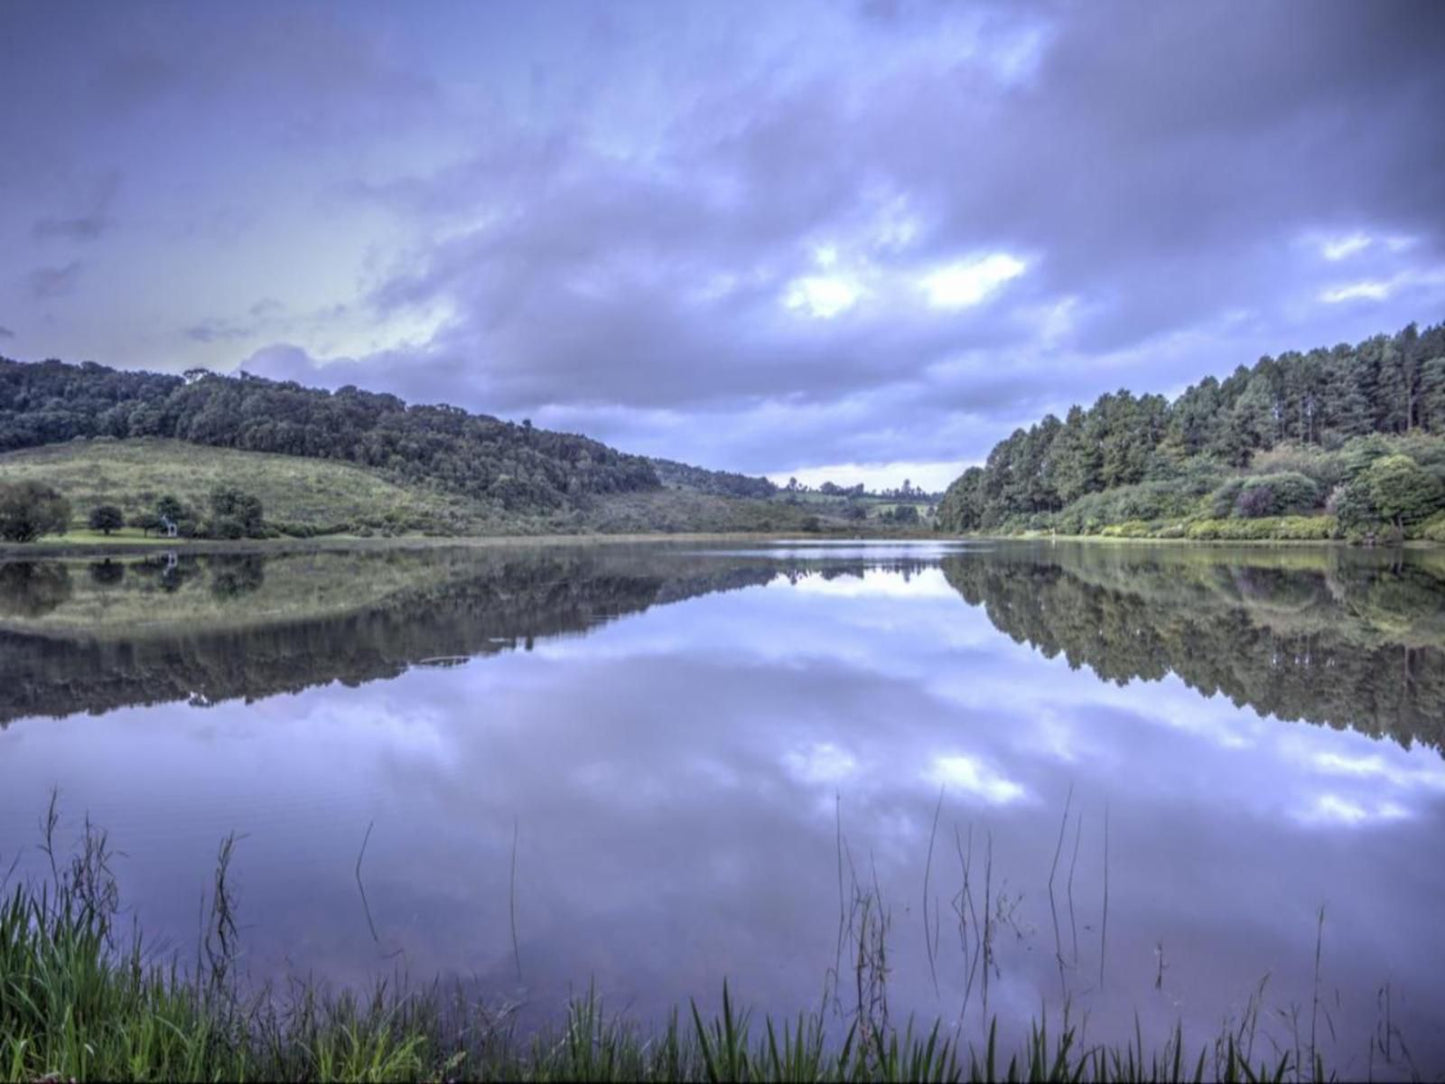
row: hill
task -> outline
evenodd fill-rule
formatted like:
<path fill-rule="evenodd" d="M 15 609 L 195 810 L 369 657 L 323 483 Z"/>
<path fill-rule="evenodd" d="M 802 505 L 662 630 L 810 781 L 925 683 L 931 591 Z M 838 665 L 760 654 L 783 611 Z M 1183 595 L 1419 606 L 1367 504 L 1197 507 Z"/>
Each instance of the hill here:
<path fill-rule="evenodd" d="M 191 510 L 205 510 L 212 490 L 221 485 L 236 485 L 261 499 L 268 534 L 295 537 L 334 535 L 386 536 L 407 535 L 453 536 L 600 533 L 801 531 L 846 525 L 844 520 L 813 507 L 776 500 L 737 498 L 673 487 L 572 499 L 566 507 L 550 511 L 510 511 L 491 502 L 422 483 L 397 482 L 379 471 L 337 461 L 209 447 L 156 437 L 122 440 L 100 437 L 0 454 L 0 482 L 39 482 L 63 493 L 72 505 L 71 541 L 100 541 L 82 527 L 91 509 L 102 504 L 118 505 L 128 520 L 154 509 L 161 495 L 173 495 Z M 128 528 L 115 538 L 140 538 L 141 530 Z"/>
<path fill-rule="evenodd" d="M 983 466 L 970 468 L 950 486 L 938 510 L 940 528 L 955 532 L 1021 533 L 1030 531 L 1212 539 L 1416 537 L 1445 542 L 1445 324 L 1419 331 L 1413 324 L 1393 336 L 1380 335 L 1359 344 L 1263 358 L 1250 368 L 1241 365 L 1224 382 L 1209 376 L 1171 402 L 1156 394 L 1136 397 L 1126 390 L 1101 396 L 1090 409 L 1074 406 L 1062 421 L 1053 415 L 995 445 Z"/>
<path fill-rule="evenodd" d="M 623 453 L 585 437 L 543 430 L 445 406 L 409 406 L 398 398 L 346 387 L 333 392 L 247 376 L 227 377 L 197 370 L 182 376 L 113 370 L 90 362 L 75 367 L 55 360 L 32 364 L 0 359 L 0 452 L 67 442 L 77 437 L 164 438 L 213 447 L 350 463 L 376 471 L 394 483 L 436 487 L 489 503 L 495 511 L 519 515 L 545 514 L 570 507 L 586 497 L 658 489 L 661 483 L 648 459 Z"/>
<path fill-rule="evenodd" d="M 269 532 L 302 537 L 336 533 L 453 535 L 606 532 L 673 532 L 854 530 L 870 516 L 885 528 L 917 526 L 926 502 L 902 516 L 897 501 L 867 502 L 852 496 L 804 498 L 767 480 L 623 453 L 580 435 L 553 432 L 444 406 L 409 406 L 399 399 L 346 387 L 335 393 L 247 376 L 226 377 L 196 369 L 181 377 L 51 361 L 29 364 L 0 358 L 0 481 L 45 483 L 69 498 L 77 529 L 100 504 L 117 504 L 129 519 L 153 511 L 161 495 L 175 495 L 199 520 L 215 487 L 229 484 L 261 499 Z"/>
<path fill-rule="evenodd" d="M 373 534 L 413 533 L 462 535 L 499 532 L 504 523 L 488 502 L 421 486 L 397 484 L 376 471 L 341 462 L 201 446 L 168 439 L 146 438 L 121 441 L 101 436 L 0 455 L 0 479 L 11 482 L 35 481 L 56 488 L 71 501 L 77 528 L 91 508 L 102 503 L 118 505 L 128 518 L 153 510 L 160 495 L 172 494 L 190 508 L 204 508 L 214 487 L 236 483 L 262 500 L 266 521 L 279 533 L 296 536 L 348 533 Z"/>

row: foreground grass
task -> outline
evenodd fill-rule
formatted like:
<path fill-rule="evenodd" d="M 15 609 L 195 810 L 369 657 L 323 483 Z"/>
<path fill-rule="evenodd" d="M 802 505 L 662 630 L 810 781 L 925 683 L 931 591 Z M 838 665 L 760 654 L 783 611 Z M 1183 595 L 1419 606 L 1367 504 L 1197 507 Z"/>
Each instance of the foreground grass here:
<path fill-rule="evenodd" d="M 1254 1057 L 1255 1020 L 1247 1020 L 1190 1054 L 1178 1029 L 1156 1050 L 1147 1048 L 1142 1035 L 1123 1047 L 1087 1046 L 1075 1026 L 1035 1023 L 1017 1049 L 1004 1049 L 994 1023 L 977 1045 L 963 1042 L 939 1023 L 897 1027 L 860 993 L 858 1010 L 832 1026 L 821 1011 L 782 1021 L 739 1010 L 724 984 L 721 1014 L 705 1018 L 693 1004 L 652 1031 L 607 1013 L 594 991 L 572 1002 L 561 1024 L 530 1037 L 517 1034 L 506 1015 L 435 985 L 417 992 L 381 985 L 368 995 L 334 994 L 305 982 L 247 995 L 233 973 L 237 931 L 227 879 L 233 840 L 221 846 L 210 910 L 191 968 L 153 958 L 136 930 L 125 938 L 116 922 L 119 900 L 104 834 L 88 826 L 77 854 L 61 861 L 52 846 L 57 817 L 52 804 L 44 846 L 52 874 L 45 883 L 16 885 L 0 903 L 0 1081 L 77 1080 L 157 1080 L 411 1081 L 468 1079 L 563 1080 L 730 1080 L 1293 1081 L 1333 1079 L 1319 1056 L 1309 1053 Z M 858 940 L 859 991 L 881 974 L 882 944 Z"/>

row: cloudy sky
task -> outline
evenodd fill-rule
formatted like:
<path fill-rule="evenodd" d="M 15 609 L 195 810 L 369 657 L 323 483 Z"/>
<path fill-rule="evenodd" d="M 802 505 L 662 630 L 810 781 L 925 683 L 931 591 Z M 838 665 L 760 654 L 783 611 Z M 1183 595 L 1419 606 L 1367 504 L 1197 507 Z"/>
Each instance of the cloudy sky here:
<path fill-rule="evenodd" d="M 349 383 L 593 435 L 625 449 L 759 474 L 942 485 L 1016 426 L 1119 387 L 1168 393 L 1271 352 L 1335 343 L 1445 316 L 1445 3 L 946 3 L 930 0 L 509 3 L 66 3 L 7 0 L 0 20 L 0 354 L 175 371 L 203 365 L 334 387 Z"/>

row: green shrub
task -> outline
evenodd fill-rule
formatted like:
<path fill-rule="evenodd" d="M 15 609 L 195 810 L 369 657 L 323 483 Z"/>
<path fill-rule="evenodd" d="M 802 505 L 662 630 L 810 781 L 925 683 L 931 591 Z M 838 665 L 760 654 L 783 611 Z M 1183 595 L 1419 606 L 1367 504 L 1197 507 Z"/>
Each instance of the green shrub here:
<path fill-rule="evenodd" d="M 1151 537 L 1154 533 L 1150 524 L 1140 520 L 1132 520 L 1127 522 L 1105 526 L 1100 533 L 1104 537 L 1133 538 L 1144 538 Z"/>
<path fill-rule="evenodd" d="M 1227 481 L 1216 489 L 1210 496 L 1209 505 L 1210 518 L 1221 519 L 1226 518 L 1231 515 L 1244 483 L 1243 478 L 1235 478 Z"/>
<path fill-rule="evenodd" d="M 70 503 L 53 488 L 33 481 L 15 483 L 0 483 L 0 541 L 28 543 L 48 534 L 65 534 L 72 515 Z"/>
<path fill-rule="evenodd" d="M 1234 503 L 1234 514 L 1244 518 L 1255 518 L 1305 513 L 1317 507 L 1321 498 L 1320 486 L 1312 479 L 1296 472 L 1282 472 L 1274 474 L 1255 476 L 1244 479 Z"/>
<path fill-rule="evenodd" d="M 1187 526 L 1183 535 L 1193 541 L 1323 541 L 1338 537 L 1339 529 L 1338 521 L 1332 516 L 1283 516 L 1247 519 L 1233 518 L 1212 518 L 1195 520 Z"/>
<path fill-rule="evenodd" d="M 1445 510 L 1438 513 L 1411 529 L 1408 536 L 1415 539 L 1441 543 L 1445 543 Z"/>

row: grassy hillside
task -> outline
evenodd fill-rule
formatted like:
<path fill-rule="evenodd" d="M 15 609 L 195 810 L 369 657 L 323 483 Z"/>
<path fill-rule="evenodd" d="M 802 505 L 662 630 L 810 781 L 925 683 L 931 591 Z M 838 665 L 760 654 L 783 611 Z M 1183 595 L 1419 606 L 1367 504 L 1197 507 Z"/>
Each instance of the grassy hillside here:
<path fill-rule="evenodd" d="M 579 498 L 659 488 L 660 483 L 650 463 L 579 435 L 550 431 L 444 405 L 409 406 L 398 398 L 348 387 L 332 392 L 238 374 L 232 378 L 197 370 L 185 376 L 112 370 L 89 362 L 75 367 L 58 361 L 21 363 L 0 358 L 0 451 L 64 443 L 77 437 L 168 438 L 205 446 L 345 462 L 372 469 L 399 484 L 443 489 L 482 501 L 513 515 L 542 515 L 572 507 Z"/>
<path fill-rule="evenodd" d="M 69 542 L 103 541 L 84 527 L 91 509 L 102 504 L 116 504 L 129 516 L 152 510 L 160 496 L 171 493 L 193 509 L 205 509 L 212 489 L 221 484 L 233 484 L 262 499 L 266 523 L 280 534 L 292 536 L 425 534 L 437 536 L 520 535 L 543 533 L 650 533 L 769 531 L 797 532 L 858 527 L 834 509 L 802 503 L 743 498 L 672 488 L 576 498 L 572 507 L 547 513 L 508 511 L 489 501 L 424 485 L 399 483 L 374 470 L 337 461 L 217 448 L 155 437 L 126 440 L 95 438 L 0 454 L 0 482 L 36 481 L 53 487 L 72 502 L 73 521 Z M 140 540 L 142 532 L 128 528 L 110 539 Z"/>
<path fill-rule="evenodd" d="M 368 469 L 334 461 L 216 448 L 164 439 L 111 440 L 101 439 L 68 442 L 0 455 L 0 481 L 37 481 L 54 487 L 71 501 L 78 531 L 95 505 L 116 504 L 129 516 L 153 509 L 160 495 L 172 494 L 191 507 L 204 508 L 211 490 L 222 482 L 237 485 L 262 499 L 266 520 L 284 533 L 302 534 L 407 532 L 462 535 L 495 531 L 500 525 L 490 506 L 462 495 L 397 484 Z"/>

